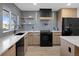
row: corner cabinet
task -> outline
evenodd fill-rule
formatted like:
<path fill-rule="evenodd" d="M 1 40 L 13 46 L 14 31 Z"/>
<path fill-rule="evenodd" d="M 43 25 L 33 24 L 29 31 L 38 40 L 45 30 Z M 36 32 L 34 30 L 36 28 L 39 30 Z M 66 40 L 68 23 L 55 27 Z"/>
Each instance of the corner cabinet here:
<path fill-rule="evenodd" d="M 8 50 L 4 52 L 1 56 L 16 56 L 16 45 L 15 44 L 11 46 Z"/>
<path fill-rule="evenodd" d="M 79 47 L 76 46 L 63 39 L 61 39 L 61 43 L 60 52 L 61 56 L 79 56 Z"/>

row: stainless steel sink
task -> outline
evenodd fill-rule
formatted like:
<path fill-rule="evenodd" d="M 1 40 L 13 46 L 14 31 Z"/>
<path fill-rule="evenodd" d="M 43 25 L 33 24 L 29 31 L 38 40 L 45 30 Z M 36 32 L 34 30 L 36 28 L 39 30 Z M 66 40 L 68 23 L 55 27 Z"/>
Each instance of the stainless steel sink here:
<path fill-rule="evenodd" d="M 25 33 L 18 33 L 15 35 L 23 35 Z"/>

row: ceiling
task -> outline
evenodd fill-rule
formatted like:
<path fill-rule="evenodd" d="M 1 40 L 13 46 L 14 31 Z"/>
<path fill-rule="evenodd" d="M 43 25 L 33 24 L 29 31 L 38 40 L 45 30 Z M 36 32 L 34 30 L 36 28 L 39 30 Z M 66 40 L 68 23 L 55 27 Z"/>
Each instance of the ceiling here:
<path fill-rule="evenodd" d="M 51 8 L 53 10 L 51 11 L 56 11 L 60 9 L 61 8 L 79 8 L 79 3 L 72 3 L 71 5 L 67 6 L 68 3 L 38 3 L 35 5 L 32 3 L 15 3 L 15 4 L 20 10 L 25 11 L 37 11 L 41 8 Z"/>

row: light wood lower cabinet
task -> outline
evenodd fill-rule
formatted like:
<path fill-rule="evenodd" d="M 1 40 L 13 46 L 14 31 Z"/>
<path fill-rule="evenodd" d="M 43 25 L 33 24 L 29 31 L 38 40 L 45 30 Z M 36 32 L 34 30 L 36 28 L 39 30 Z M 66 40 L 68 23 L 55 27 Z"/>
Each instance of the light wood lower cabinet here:
<path fill-rule="evenodd" d="M 63 39 L 61 39 L 61 47 L 60 52 L 62 56 L 79 56 L 79 47 L 76 46 Z"/>
<path fill-rule="evenodd" d="M 33 45 L 40 45 L 40 36 L 38 35 L 34 35 L 33 38 Z"/>
<path fill-rule="evenodd" d="M 29 32 L 28 35 L 28 45 L 39 45 L 40 43 L 40 33 L 38 32 Z"/>
<path fill-rule="evenodd" d="M 28 37 L 28 45 L 33 45 L 33 37 L 34 36 L 30 35 Z"/>
<path fill-rule="evenodd" d="M 7 51 L 6 51 L 1 55 L 3 56 L 16 56 L 16 45 L 11 46 Z"/>
<path fill-rule="evenodd" d="M 61 32 L 53 32 L 53 37 L 52 35 L 53 40 L 52 38 L 53 44 L 54 45 L 60 45 L 60 38 Z"/>

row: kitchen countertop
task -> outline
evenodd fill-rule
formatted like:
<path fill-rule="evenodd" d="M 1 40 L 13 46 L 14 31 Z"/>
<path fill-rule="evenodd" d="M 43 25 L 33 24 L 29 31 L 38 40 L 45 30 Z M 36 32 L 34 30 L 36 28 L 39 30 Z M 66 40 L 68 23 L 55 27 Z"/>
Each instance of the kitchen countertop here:
<path fill-rule="evenodd" d="M 60 31 L 51 31 L 54 32 L 62 32 Z"/>
<path fill-rule="evenodd" d="M 15 34 L 12 35 L 0 38 L 0 55 L 6 51 L 7 50 L 13 45 L 17 42 L 29 32 L 24 32 L 24 34 L 22 35 L 13 35 Z"/>
<path fill-rule="evenodd" d="M 79 36 L 60 36 L 61 39 L 63 39 L 76 46 L 79 47 Z"/>
<path fill-rule="evenodd" d="M 20 31 L 23 32 L 41 32 L 39 31 Z M 50 31 L 53 32 L 62 32 L 60 31 L 52 30 L 54 31 Z"/>
<path fill-rule="evenodd" d="M 14 35 L 14 34 L 4 37 L 0 38 L 0 56 L 2 54 L 7 50 L 13 45 L 17 42 L 29 32 L 41 32 L 39 31 L 21 31 L 16 33 L 21 33 L 21 32 L 25 34 L 21 35 Z M 51 31 L 54 32 L 61 32 L 59 31 Z"/>

